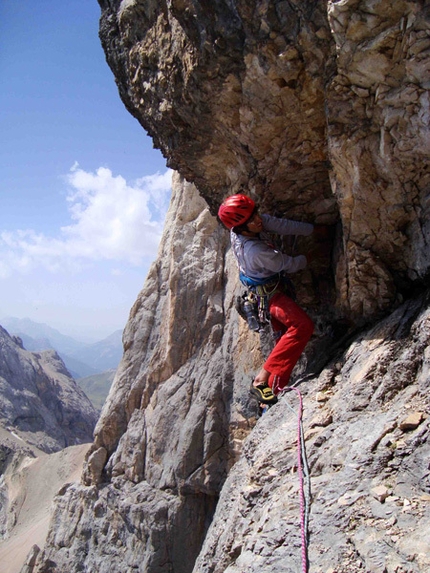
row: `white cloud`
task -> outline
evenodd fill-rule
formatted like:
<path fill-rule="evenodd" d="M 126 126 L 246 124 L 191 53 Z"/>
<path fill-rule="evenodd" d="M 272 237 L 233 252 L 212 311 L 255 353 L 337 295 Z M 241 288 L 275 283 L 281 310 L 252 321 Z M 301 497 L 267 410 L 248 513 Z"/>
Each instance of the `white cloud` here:
<path fill-rule="evenodd" d="M 155 174 L 143 177 L 137 180 L 136 183 L 139 187 L 147 188 L 150 195 L 150 199 L 151 211 L 153 211 L 156 220 L 164 220 L 170 201 L 170 194 L 172 178 L 172 170 L 168 170 L 163 174 Z M 169 189 L 169 194 L 166 193 L 166 189 Z"/>
<path fill-rule="evenodd" d="M 58 230 L 55 237 L 37 233 L 32 230 L 19 230 L 12 232 L 0 232 L 0 276 L 7 276 L 12 270 L 26 270 L 40 266 L 54 271 L 67 265 L 76 266 L 88 261 L 112 260 L 139 266 L 146 257 L 155 258 L 170 197 L 172 171 L 144 177 L 130 184 L 120 175 L 114 176 L 109 169 L 102 167 L 95 172 L 86 172 L 75 164 L 66 178 L 69 188 L 67 199 L 71 220 L 70 224 Z"/>

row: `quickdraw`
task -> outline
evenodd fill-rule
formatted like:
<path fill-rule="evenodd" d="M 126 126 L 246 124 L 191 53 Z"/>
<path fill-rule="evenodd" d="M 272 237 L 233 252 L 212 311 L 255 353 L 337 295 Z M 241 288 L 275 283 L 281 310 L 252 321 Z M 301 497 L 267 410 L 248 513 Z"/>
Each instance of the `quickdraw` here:
<path fill-rule="evenodd" d="M 280 284 L 280 279 L 278 278 L 275 282 L 262 285 L 258 285 L 250 292 L 255 296 L 256 302 L 258 306 L 258 314 L 259 320 L 262 324 L 266 324 L 270 322 L 269 310 L 269 306 L 268 304 L 270 299 L 277 291 Z"/>

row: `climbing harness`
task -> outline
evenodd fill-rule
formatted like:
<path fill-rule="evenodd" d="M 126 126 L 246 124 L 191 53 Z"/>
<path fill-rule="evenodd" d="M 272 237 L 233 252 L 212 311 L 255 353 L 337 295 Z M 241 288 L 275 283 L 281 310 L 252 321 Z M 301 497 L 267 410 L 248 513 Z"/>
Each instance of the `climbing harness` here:
<path fill-rule="evenodd" d="M 270 322 L 269 310 L 269 306 L 268 304 L 270 299 L 278 290 L 280 286 L 281 280 L 279 276 L 275 281 L 265 284 L 256 286 L 253 292 L 257 300 L 258 312 L 259 320 L 263 325 Z"/>
<path fill-rule="evenodd" d="M 283 292 L 295 301 L 296 295 L 292 281 L 282 273 L 263 279 L 252 279 L 241 272 L 239 276 L 240 280 L 247 290 L 238 301 L 238 307 L 241 307 L 240 314 L 246 319 L 251 330 L 258 331 L 267 324 L 271 324 L 269 309 L 269 302 L 273 295 L 279 292 Z"/>
<path fill-rule="evenodd" d="M 301 392 L 293 385 L 285 388 L 280 394 L 283 394 L 289 391 L 296 391 L 299 401 L 299 406 L 298 413 L 286 400 L 286 403 L 291 410 L 298 415 L 297 447 L 298 453 L 298 471 L 300 495 L 300 515 L 301 535 L 302 557 L 302 573 L 308 573 L 309 562 L 308 559 L 308 529 L 309 515 L 311 496 L 310 473 L 306 455 L 305 442 L 302 419 L 303 415 L 303 402 Z"/>

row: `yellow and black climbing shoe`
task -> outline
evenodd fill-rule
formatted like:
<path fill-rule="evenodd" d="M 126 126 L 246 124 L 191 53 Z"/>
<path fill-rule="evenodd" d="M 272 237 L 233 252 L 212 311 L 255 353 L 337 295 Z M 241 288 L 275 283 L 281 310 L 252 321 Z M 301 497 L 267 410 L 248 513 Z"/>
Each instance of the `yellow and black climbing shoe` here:
<path fill-rule="evenodd" d="M 256 396 L 259 402 L 265 404 L 273 404 L 277 403 L 278 399 L 273 393 L 271 388 L 266 384 L 261 384 L 255 387 L 252 383 L 250 392 L 255 396 Z"/>

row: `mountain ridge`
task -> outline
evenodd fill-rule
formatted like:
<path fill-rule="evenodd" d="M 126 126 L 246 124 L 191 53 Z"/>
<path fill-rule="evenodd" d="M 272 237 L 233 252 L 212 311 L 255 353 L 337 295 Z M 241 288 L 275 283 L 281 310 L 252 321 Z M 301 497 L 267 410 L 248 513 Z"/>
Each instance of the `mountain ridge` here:
<path fill-rule="evenodd" d="M 76 479 L 92 438 L 98 414 L 87 397 L 71 376 L 57 352 L 53 349 L 37 352 L 27 351 L 18 337 L 12 336 L 0 326 L 0 559 L 2 572 L 16 573 L 16 559 L 23 560 L 34 543 L 44 543 L 48 528 L 51 502 L 66 479 Z"/>
<path fill-rule="evenodd" d="M 122 329 L 117 330 L 101 340 L 93 343 L 84 343 L 64 334 L 46 324 L 33 321 L 27 318 L 21 319 L 13 317 L 5 317 L 0 323 L 13 334 L 20 337 L 28 350 L 37 351 L 55 349 L 60 355 L 75 379 L 81 378 L 106 371 L 117 367 L 122 356 Z"/>
<path fill-rule="evenodd" d="M 59 450 L 67 446 L 91 440 L 93 429 L 97 420 L 97 414 L 87 397 L 71 376 L 61 358 L 55 350 L 49 350 L 38 352 L 30 352 L 23 348 L 19 340 L 11 336 L 4 328 L 0 326 L 0 420 L 4 428 L 12 428 L 24 440 L 48 453 Z"/>

